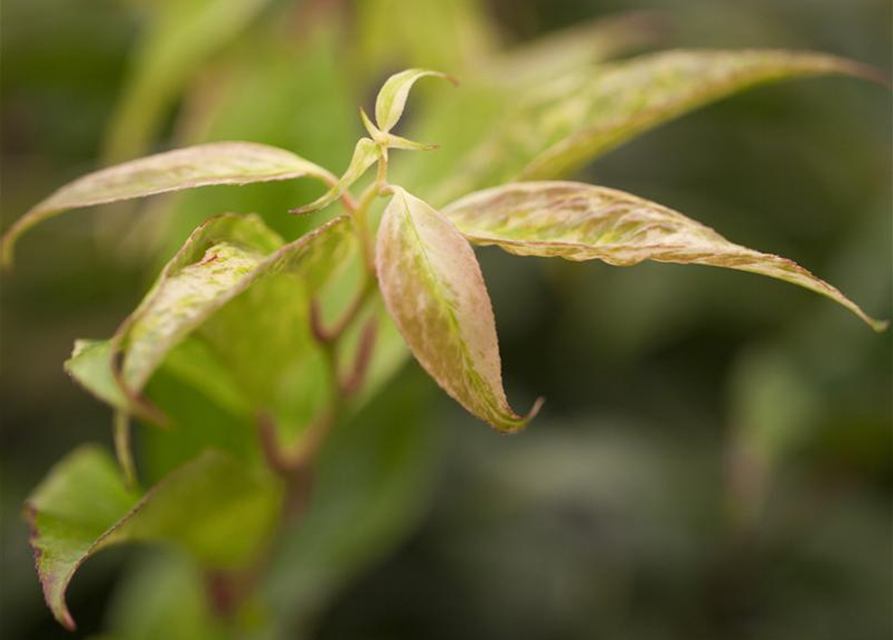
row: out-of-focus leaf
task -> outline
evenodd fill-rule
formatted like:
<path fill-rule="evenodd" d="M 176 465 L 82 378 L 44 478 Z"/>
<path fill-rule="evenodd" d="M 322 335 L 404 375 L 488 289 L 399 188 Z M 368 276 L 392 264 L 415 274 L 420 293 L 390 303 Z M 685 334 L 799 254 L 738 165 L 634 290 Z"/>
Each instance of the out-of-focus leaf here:
<path fill-rule="evenodd" d="M 402 116 L 409 93 L 415 82 L 424 77 L 431 76 L 449 80 L 451 78 L 444 73 L 422 69 L 409 69 L 393 75 L 386 80 L 377 95 L 375 109 L 376 123 L 382 132 L 387 133 L 395 126 Z"/>
<path fill-rule="evenodd" d="M 384 300 L 388 310 L 417 360 L 446 392 L 470 412 L 500 431 L 512 432 L 520 430 L 538 412 L 539 401 L 527 416 L 519 416 L 509 407 L 502 384 L 501 367 L 492 306 L 479 266 L 471 246 L 444 216 L 422 201 L 397 187 L 395 193 L 384 213 L 378 235 L 376 256 L 378 276 Z"/>
<path fill-rule="evenodd" d="M 242 0 L 235 2 L 224 0 L 160 0 L 149 4 L 153 10 L 147 31 L 143 34 L 135 51 L 127 86 L 116 109 L 106 142 L 105 158 L 115 163 L 142 154 L 156 135 L 166 113 L 173 105 L 188 82 L 213 54 L 242 31 L 268 0 Z"/>
<path fill-rule="evenodd" d="M 432 388 L 418 376 L 404 375 L 380 394 L 356 417 L 334 430 L 319 459 L 313 497 L 306 512 L 284 535 L 261 587 L 264 600 L 269 603 L 278 632 L 265 637 L 304 637 L 304 633 L 293 631 L 312 629 L 317 619 L 339 592 L 397 547 L 418 525 L 419 521 L 430 507 L 445 450 L 442 426 L 426 418 Z"/>
<path fill-rule="evenodd" d="M 227 637 L 227 625 L 233 626 L 236 621 L 223 619 L 215 614 L 208 600 L 206 578 L 201 569 L 189 556 L 175 549 L 155 549 L 128 568 L 115 590 L 108 607 L 107 628 L 116 640 L 219 640 Z"/>
<path fill-rule="evenodd" d="M 485 75 L 491 81 L 512 87 L 529 86 L 533 83 L 551 81 L 556 77 L 591 64 L 612 58 L 617 55 L 653 42 L 665 31 L 665 24 L 656 13 L 636 12 L 598 19 L 571 27 L 518 46 L 484 64 Z"/>
<path fill-rule="evenodd" d="M 325 167 L 348 166 L 353 147 L 361 133 L 355 118 L 358 99 L 350 81 L 356 71 L 348 68 L 342 36 L 333 23 L 337 12 L 312 12 L 315 21 L 312 30 L 296 38 L 292 28 L 294 4 L 272 6 L 268 30 L 250 32 L 244 45 L 245 55 L 233 55 L 220 72 L 206 77 L 192 87 L 177 126 L 178 144 L 186 145 L 215 140 L 251 140 L 293 150 Z M 156 252 L 159 241 L 166 253 L 172 253 L 193 228 L 210 214 L 225 211 L 254 212 L 264 217 L 265 222 L 289 240 L 302 235 L 331 217 L 334 211 L 320 212 L 317 216 L 282 216 L 284 210 L 315 199 L 323 191 L 315 181 L 297 180 L 247 186 L 239 189 L 187 191 L 157 202 L 166 209 L 162 217 L 146 211 L 141 229 L 134 231 L 131 250 Z M 156 238 L 156 247 L 148 246 L 147 236 Z"/>
<path fill-rule="evenodd" d="M 647 260 L 716 266 L 760 274 L 789 282 L 826 296 L 850 310 L 876 330 L 884 330 L 886 323 L 871 318 L 835 288 L 792 261 L 778 256 L 759 252 L 731 243 L 713 230 L 677 212 L 657 204 L 617 190 L 574 182 L 532 182 L 509 184 L 469 195 L 448 207 L 444 213 L 470 241 L 484 245 L 497 245 L 513 254 L 563 258 L 575 261 L 598 259 L 616 266 L 628 266 Z"/>
<path fill-rule="evenodd" d="M 469 71 L 473 71 L 498 45 L 497 29 L 480 0 L 415 0 L 411 3 L 400 0 L 368 0 L 356 5 L 356 45 L 351 52 L 356 58 L 354 62 L 365 77 L 373 77 L 385 70 L 415 66 L 448 70 L 463 77 Z"/>
<path fill-rule="evenodd" d="M 241 185 L 258 182 L 292 179 L 307 176 L 331 183 L 335 179 L 328 171 L 283 149 L 248 142 L 218 142 L 165 152 L 91 173 L 61 188 L 39 203 L 14 223 L 2 238 L 2 259 L 6 264 L 11 260 L 14 243 L 21 234 L 38 223 L 68 210 L 209 185 Z"/>
<path fill-rule="evenodd" d="M 513 179 L 533 180 L 564 176 L 637 135 L 699 107 L 760 84 L 789 78 L 827 74 L 840 74 L 878 80 L 878 73 L 870 68 L 848 60 L 828 55 L 775 50 L 695 51 L 679 50 L 646 55 L 623 62 L 562 76 L 522 98 L 516 112 L 506 116 L 503 124 L 471 154 L 458 178 L 447 181 L 451 194 L 460 195 L 471 190 L 494 185 Z"/>
<path fill-rule="evenodd" d="M 111 458 L 100 448 L 87 446 L 75 451 L 57 465 L 26 502 L 26 513 L 33 531 L 31 543 L 35 551 L 37 567 L 47 602 L 57 620 L 70 630 L 75 626 L 65 602 L 65 591 L 76 570 L 88 558 L 106 547 L 133 541 L 171 541 L 184 546 L 209 566 L 232 568 L 239 566 L 258 552 L 270 533 L 280 505 L 281 489 L 274 479 L 247 471 L 245 466 L 218 452 L 207 452 L 170 475 L 141 498 L 126 489 Z"/>
<path fill-rule="evenodd" d="M 96 398 L 117 409 L 134 412 L 134 409 L 115 379 L 114 372 L 111 366 L 113 353 L 111 342 L 107 340 L 93 340 L 81 339 L 76 341 L 71 357 L 63 364 L 66 372 Z"/>
<path fill-rule="evenodd" d="M 353 183 L 355 183 L 378 158 L 379 153 L 376 144 L 368 138 L 363 137 L 357 143 L 351 161 L 346 171 L 334 186 L 322 196 L 313 202 L 293 209 L 289 212 L 296 215 L 306 214 L 326 207 L 333 203 L 345 193 Z"/>

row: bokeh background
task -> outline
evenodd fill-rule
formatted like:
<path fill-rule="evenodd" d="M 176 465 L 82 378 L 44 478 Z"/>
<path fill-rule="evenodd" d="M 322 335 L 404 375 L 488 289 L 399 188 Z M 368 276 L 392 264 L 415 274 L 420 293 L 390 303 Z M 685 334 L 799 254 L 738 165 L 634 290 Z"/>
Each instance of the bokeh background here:
<path fill-rule="evenodd" d="M 343 638 L 643 639 L 686 638 L 890 638 L 893 631 L 891 333 L 875 335 L 845 311 L 817 295 L 757 276 L 704 268 L 649 264 L 626 268 L 515 258 L 487 248 L 479 253 L 495 307 L 509 395 L 521 407 L 542 393 L 548 400 L 541 417 L 521 436 L 500 437 L 452 404 L 412 362 L 339 434 L 374 478 L 361 493 L 343 472 L 321 482 L 328 494 L 363 505 L 349 531 L 333 531 L 324 517 L 294 538 L 264 589 L 290 620 L 290 637 Z M 339 171 L 361 131 L 356 113 L 390 72 L 419 64 L 469 76 L 478 65 L 563 29 L 631 11 L 646 11 L 642 42 L 613 52 L 620 57 L 663 47 L 786 47 L 830 51 L 891 71 L 891 3 L 887 0 L 331 0 L 4 0 L 2 10 L 2 214 L 4 227 L 55 186 L 104 163 L 203 140 L 244 139 L 280 145 Z M 685 212 L 741 244 L 791 257 L 840 288 L 876 316 L 891 318 L 891 104 L 889 91 L 852 80 L 820 79 L 772 85 L 710 107 L 646 135 L 591 165 L 582 178 L 637 193 Z M 223 210 L 256 211 L 291 238 L 314 222 L 283 216 L 285 208 L 308 200 L 308 185 L 292 183 L 208 190 L 128 208 L 75 213 L 43 226 L 20 244 L 15 272 L 2 277 L 0 633 L 4 639 L 68 637 L 43 606 L 19 507 L 50 466 L 77 443 L 110 440 L 108 411 L 74 386 L 60 368 L 76 337 L 107 337 L 143 294 L 160 265 L 198 221 Z M 76 578 L 69 598 L 83 637 L 110 632 L 121 638 L 190 638 L 190 608 L 201 609 L 187 561 L 171 550 L 134 548 L 103 552 Z M 423 118 L 443 111 L 449 89 L 419 86 L 406 117 L 447 155 L 467 134 Z M 394 168 L 422 184 L 443 167 L 405 155 Z M 486 121 L 466 102 L 461 118 L 472 132 Z"/>

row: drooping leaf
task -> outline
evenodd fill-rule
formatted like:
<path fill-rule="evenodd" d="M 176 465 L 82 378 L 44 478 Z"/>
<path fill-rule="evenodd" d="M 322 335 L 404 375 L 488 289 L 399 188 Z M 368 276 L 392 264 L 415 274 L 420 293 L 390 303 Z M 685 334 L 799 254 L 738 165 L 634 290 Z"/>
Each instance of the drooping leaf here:
<path fill-rule="evenodd" d="M 12 257 L 13 246 L 19 236 L 38 223 L 68 210 L 203 186 L 216 185 L 240 185 L 257 182 L 293 179 L 306 176 L 313 177 L 327 183 L 334 183 L 334 178 L 328 171 L 288 151 L 259 144 L 243 142 L 219 142 L 195 146 L 154 155 L 91 173 L 64 186 L 36 205 L 12 225 L 2 238 L 0 249 L 4 263 L 8 263 Z"/>
<path fill-rule="evenodd" d="M 515 112 L 506 115 L 501 125 L 471 153 L 463 170 L 443 187 L 452 197 L 514 179 L 530 180 L 563 177 L 635 136 L 697 108 L 757 85 L 789 78 L 830 74 L 840 74 L 879 80 L 878 73 L 870 68 L 848 60 L 823 54 L 772 50 L 678 50 L 645 55 L 630 60 L 564 75 L 522 97 Z"/>
<path fill-rule="evenodd" d="M 410 90 L 416 81 L 427 76 L 434 76 L 456 82 L 448 76 L 440 72 L 422 69 L 409 69 L 393 75 L 386 80 L 377 96 L 375 108 L 376 123 L 382 132 L 387 133 L 396 125 L 403 113 Z"/>
<path fill-rule="evenodd" d="M 383 216 L 377 240 L 376 263 L 381 290 L 388 310 L 417 360 L 444 390 L 470 412 L 499 430 L 509 432 L 520 430 L 535 414 L 539 407 L 539 401 L 527 416 L 519 416 L 508 405 L 503 388 L 495 322 L 489 296 L 478 264 L 471 246 L 445 217 L 424 202 L 398 187 Z"/>
<path fill-rule="evenodd" d="M 56 466 L 26 502 L 26 514 L 32 529 L 31 541 L 46 601 L 57 620 L 69 629 L 74 629 L 74 622 L 66 606 L 65 591 L 74 574 L 83 562 L 103 548 L 132 541 L 169 541 L 182 545 L 208 566 L 230 568 L 239 566 L 258 552 L 270 533 L 280 505 L 281 489 L 274 479 L 251 472 L 242 464 L 219 452 L 207 452 L 173 473 L 141 497 L 126 489 L 111 457 L 103 450 L 94 446 L 85 446 L 73 452 Z"/>
<path fill-rule="evenodd" d="M 618 190 L 572 182 L 532 182 L 509 184 L 469 195 L 446 208 L 444 213 L 468 239 L 477 244 L 496 245 L 513 254 L 563 258 L 576 261 L 597 259 L 616 266 L 628 266 L 647 260 L 716 266 L 751 272 L 786 281 L 827 296 L 850 310 L 876 330 L 885 329 L 886 323 L 871 318 L 835 288 L 792 261 L 775 255 L 763 253 L 731 243 L 713 230 L 673 210 Z"/>
<path fill-rule="evenodd" d="M 327 207 L 341 197 L 366 171 L 378 158 L 378 148 L 372 140 L 364 137 L 357 142 L 351 161 L 346 171 L 337 183 L 318 199 L 305 205 L 289 210 L 293 215 L 300 215 L 312 212 Z"/>

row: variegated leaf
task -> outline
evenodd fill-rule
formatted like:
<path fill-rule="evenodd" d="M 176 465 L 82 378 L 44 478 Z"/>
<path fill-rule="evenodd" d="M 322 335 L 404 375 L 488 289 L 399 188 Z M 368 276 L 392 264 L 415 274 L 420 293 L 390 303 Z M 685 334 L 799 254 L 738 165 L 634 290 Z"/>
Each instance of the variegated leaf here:
<path fill-rule="evenodd" d="M 441 187 L 447 196 L 455 197 L 472 190 L 495 185 L 514 179 L 534 180 L 566 176 L 583 165 L 648 130 L 702 106 L 758 85 L 788 78 L 829 74 L 841 74 L 883 81 L 874 69 L 848 60 L 823 54 L 777 50 L 677 50 L 645 55 L 626 61 L 561 76 L 523 97 L 514 113 L 507 114 L 502 124 L 470 154 L 465 170 Z"/>
<path fill-rule="evenodd" d="M 328 171 L 286 150 L 259 144 L 243 142 L 217 142 L 166 152 L 136 160 L 88 174 L 61 188 L 35 206 L 13 224 L 0 241 L 0 254 L 5 265 L 11 261 L 14 242 L 26 231 L 38 223 L 68 210 L 209 185 L 241 185 L 250 183 L 291 179 L 308 176 L 330 184 L 336 180 Z"/>
<path fill-rule="evenodd" d="M 364 137 L 357 142 L 349 165 L 345 173 L 328 191 L 315 201 L 290 210 L 293 215 L 300 215 L 323 209 L 336 201 L 375 163 L 379 156 L 378 148 L 372 140 Z"/>
<path fill-rule="evenodd" d="M 470 412 L 503 432 L 519 431 L 535 414 L 540 406 L 539 400 L 527 416 L 519 416 L 508 405 L 503 388 L 495 322 L 489 296 L 477 261 L 471 246 L 444 216 L 422 201 L 400 188 L 395 188 L 395 193 L 384 213 L 378 234 L 376 255 L 378 278 L 387 309 L 417 360 L 444 390 Z"/>
<path fill-rule="evenodd" d="M 127 488 L 109 455 L 99 447 L 87 446 L 75 450 L 57 465 L 26 501 L 25 513 L 32 530 L 31 543 L 46 601 L 56 619 L 68 629 L 74 629 L 75 625 L 66 605 L 65 592 L 76 571 L 90 557 L 104 548 L 132 541 L 163 541 L 177 543 L 187 548 L 207 566 L 230 568 L 242 565 L 261 550 L 271 531 L 281 504 L 281 487 L 273 478 L 250 471 L 244 463 L 218 452 L 206 452 L 171 474 L 142 496 Z"/>
<path fill-rule="evenodd" d="M 471 194 L 447 207 L 444 213 L 469 240 L 480 245 L 497 245 L 513 254 L 563 258 L 575 261 L 598 259 L 615 266 L 628 266 L 647 260 L 716 266 L 751 272 L 786 281 L 827 296 L 852 311 L 876 330 L 884 330 L 886 323 L 871 318 L 835 288 L 792 261 L 775 255 L 763 253 L 731 243 L 713 230 L 673 210 L 618 190 L 572 182 L 532 182 L 510 184 Z"/>
<path fill-rule="evenodd" d="M 388 133 L 396 124 L 402 116 L 410 90 L 416 81 L 427 76 L 434 76 L 456 82 L 449 76 L 439 72 L 422 69 L 409 69 L 393 75 L 386 80 L 379 92 L 376 101 L 375 110 L 376 122 L 380 130 L 384 133 Z"/>
<path fill-rule="evenodd" d="M 323 280 L 325 274 L 337 269 L 343 238 L 351 233 L 349 220 L 344 217 L 337 218 L 294 242 L 278 247 L 272 236 L 260 241 L 249 242 L 230 230 L 234 225 L 238 227 L 258 225 L 258 230 L 266 228 L 254 217 L 222 216 L 209 221 L 197 230 L 171 262 L 167 265 L 153 288 L 136 311 L 125 321 L 115 338 L 116 344 L 123 354 L 121 369 L 122 381 L 129 390 L 139 392 L 171 348 L 218 311 L 261 279 L 277 273 L 300 270 L 314 280 Z M 320 286 L 318 282 L 310 282 L 306 285 L 312 289 Z"/>

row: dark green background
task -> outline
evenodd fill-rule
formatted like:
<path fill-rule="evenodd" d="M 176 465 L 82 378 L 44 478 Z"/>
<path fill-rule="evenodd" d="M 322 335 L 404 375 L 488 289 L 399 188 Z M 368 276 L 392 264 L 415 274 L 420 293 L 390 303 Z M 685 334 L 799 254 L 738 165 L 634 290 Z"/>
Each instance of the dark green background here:
<path fill-rule="evenodd" d="M 819 296 L 778 282 L 716 269 L 650 264 L 627 268 L 516 258 L 486 248 L 479 253 L 495 306 L 508 394 L 520 408 L 542 393 L 548 400 L 540 417 L 521 436 L 501 437 L 454 406 L 411 362 L 357 421 L 414 420 L 434 444 L 423 474 L 435 480 L 417 525 L 326 604 L 311 636 L 321 638 L 643 638 L 890 638 L 893 595 L 891 544 L 891 333 L 875 335 L 845 311 Z M 837 286 L 877 317 L 891 318 L 891 102 L 888 90 L 849 80 L 822 78 L 762 88 L 685 117 L 610 154 L 586 171 L 584 179 L 637 193 L 685 212 L 742 244 L 792 258 Z M 230 203 L 227 189 L 186 199 L 190 218 L 166 228 L 162 243 L 143 243 L 151 222 L 134 235 L 120 222 L 96 240 L 100 212 L 77 213 L 41 227 L 20 244 L 15 272 L 2 276 L 1 497 L 0 633 L 4 639 L 66 637 L 43 606 L 20 511 L 21 501 L 55 461 L 79 442 L 109 440 L 109 413 L 71 383 L 60 368 L 76 337 L 107 337 L 142 295 L 162 258 L 192 225 L 223 207 L 241 211 L 262 196 L 268 219 L 304 200 L 299 187 L 252 186 L 244 200 Z M 104 0 L 5 0 L 2 18 L 2 211 L 4 227 L 51 189 L 99 164 L 106 127 L 128 75 L 131 49 L 151 3 Z M 351 2 L 273 3 L 206 65 L 201 86 L 213 93 L 215 64 L 224 56 L 252 77 L 252 89 L 215 125 L 223 135 L 281 144 L 337 170 L 360 132 L 353 112 L 389 71 L 445 56 L 432 37 L 429 50 L 394 45 L 381 60 L 351 42 L 362 16 Z M 582 21 L 623 11 L 653 8 L 665 25 L 664 46 L 808 48 L 836 53 L 891 71 L 891 4 L 885 0 L 642 0 L 638 1 L 496 0 L 479 6 L 498 41 L 510 46 Z M 70 601 L 84 637 L 103 628 L 111 595 L 146 550 L 116 550 L 91 561 L 73 584 Z M 313 84 L 282 84 L 263 43 L 265 28 L 304 38 L 333 39 L 294 65 L 294 77 Z M 174 102 L 151 149 L 170 146 L 191 103 Z M 312 21 L 343 26 L 320 37 Z M 302 222 L 279 224 L 293 236 Z M 410 104 L 410 118 L 424 108 L 422 101 Z"/>

